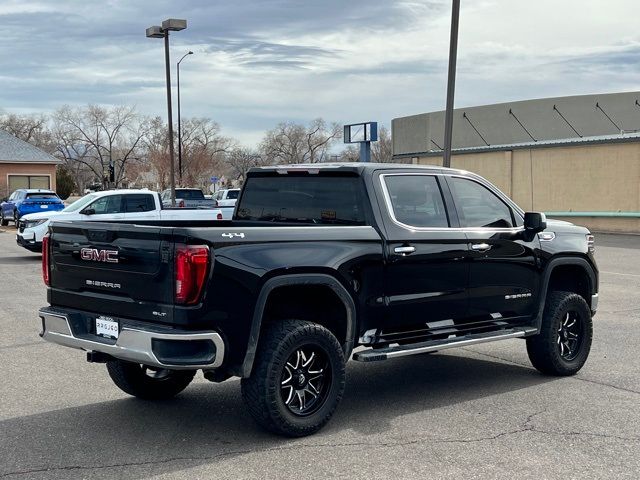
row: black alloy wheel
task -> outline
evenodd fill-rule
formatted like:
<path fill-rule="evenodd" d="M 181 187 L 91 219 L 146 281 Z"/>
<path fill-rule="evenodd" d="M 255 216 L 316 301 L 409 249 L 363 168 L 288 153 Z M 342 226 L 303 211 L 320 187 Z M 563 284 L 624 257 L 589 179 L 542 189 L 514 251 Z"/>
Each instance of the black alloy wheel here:
<path fill-rule="evenodd" d="M 326 354 L 323 350 L 311 345 L 305 345 L 295 350 L 290 356 L 284 366 L 281 378 L 281 398 L 290 412 L 298 416 L 305 416 L 313 414 L 323 405 L 326 400 L 332 377 L 331 366 Z"/>
<path fill-rule="evenodd" d="M 584 335 L 583 321 L 577 311 L 568 311 L 565 316 L 561 321 L 558 330 L 558 335 L 557 342 L 560 355 L 565 361 L 571 361 L 575 359 L 580 349 Z"/>

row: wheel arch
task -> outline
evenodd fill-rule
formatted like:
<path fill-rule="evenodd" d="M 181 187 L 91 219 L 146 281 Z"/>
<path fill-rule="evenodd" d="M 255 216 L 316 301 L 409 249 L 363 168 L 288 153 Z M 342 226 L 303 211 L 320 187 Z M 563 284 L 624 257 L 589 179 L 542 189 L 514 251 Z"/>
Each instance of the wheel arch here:
<path fill-rule="evenodd" d="M 266 281 L 261 290 L 254 309 L 246 353 L 241 368 L 241 376 L 245 378 L 249 377 L 252 371 L 258 345 L 270 298 L 280 289 L 291 287 L 317 287 L 328 288 L 344 308 L 346 324 L 343 338 L 338 339 L 347 358 L 354 346 L 356 330 L 356 308 L 354 300 L 344 286 L 334 277 L 328 274 L 321 274 L 297 274 L 277 276 Z"/>
<path fill-rule="evenodd" d="M 539 332 L 549 289 L 554 287 L 556 278 L 560 275 L 572 270 L 582 272 L 585 276 L 581 279 L 576 279 L 576 283 L 585 279 L 587 283 L 585 291 L 575 291 L 583 297 L 591 309 L 591 295 L 597 293 L 598 282 L 597 275 L 592 265 L 586 259 L 579 257 L 566 257 L 564 258 L 555 258 L 549 261 L 544 271 L 540 298 L 538 312 L 535 325 Z"/>

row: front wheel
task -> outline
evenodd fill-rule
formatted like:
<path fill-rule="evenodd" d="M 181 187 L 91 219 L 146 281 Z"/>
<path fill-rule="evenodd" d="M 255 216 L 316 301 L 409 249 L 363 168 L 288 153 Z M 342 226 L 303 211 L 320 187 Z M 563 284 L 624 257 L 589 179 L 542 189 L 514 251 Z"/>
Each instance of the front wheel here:
<path fill-rule="evenodd" d="M 13 220 L 16 227 L 18 226 L 18 219 L 19 221 L 18 211 L 16 210 L 14 210 L 13 216 Z"/>
<path fill-rule="evenodd" d="M 192 370 L 171 370 L 159 368 L 118 360 L 107 362 L 107 370 L 112 380 L 122 391 L 136 397 L 146 400 L 159 400 L 171 398 L 183 391 L 193 379 L 196 372 Z"/>
<path fill-rule="evenodd" d="M 4 211 L 0 210 L 0 225 L 3 226 L 7 226 L 9 222 L 4 216 Z"/>
<path fill-rule="evenodd" d="M 554 291 L 549 294 L 545 307 L 542 320 L 540 334 L 527 338 L 527 351 L 533 366 L 541 372 L 549 375 L 564 376 L 573 375 L 579 371 L 587 360 L 591 348 L 593 327 L 590 309 L 583 297 L 571 292 Z"/>
<path fill-rule="evenodd" d="M 341 347 L 335 336 L 328 330 L 320 325 L 305 321 L 289 320 L 272 325 L 260 342 L 252 375 L 241 382 L 243 398 L 253 418 L 264 428 L 278 434 L 295 437 L 305 436 L 315 433 L 327 423 L 335 411 L 342 397 L 345 383 L 345 358 Z"/>

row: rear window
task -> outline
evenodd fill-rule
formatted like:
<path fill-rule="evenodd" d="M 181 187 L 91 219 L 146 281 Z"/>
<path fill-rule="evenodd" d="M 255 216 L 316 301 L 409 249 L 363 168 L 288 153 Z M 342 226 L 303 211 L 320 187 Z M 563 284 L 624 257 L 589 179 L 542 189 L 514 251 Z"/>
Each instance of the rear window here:
<path fill-rule="evenodd" d="M 37 193 L 28 193 L 26 194 L 26 198 L 33 199 L 58 199 L 59 197 L 54 193 L 39 192 Z"/>
<path fill-rule="evenodd" d="M 239 194 L 239 190 L 231 190 L 227 192 L 227 199 L 229 199 L 234 200 L 238 198 Z"/>
<path fill-rule="evenodd" d="M 366 225 L 363 190 L 359 177 L 343 177 L 297 176 L 288 175 L 275 177 L 250 177 L 245 184 L 243 194 L 236 215 L 236 219 L 321 224 Z"/>
<path fill-rule="evenodd" d="M 200 190 L 193 189 L 195 190 L 182 190 L 176 191 L 176 197 L 185 200 L 201 200 L 205 198 L 203 192 Z"/>

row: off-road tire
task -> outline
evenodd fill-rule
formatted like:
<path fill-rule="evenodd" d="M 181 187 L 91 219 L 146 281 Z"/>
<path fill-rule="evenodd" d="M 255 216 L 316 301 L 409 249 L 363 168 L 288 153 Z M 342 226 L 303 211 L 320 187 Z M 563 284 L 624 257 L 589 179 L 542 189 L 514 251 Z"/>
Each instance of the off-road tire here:
<path fill-rule="evenodd" d="M 592 343 L 593 327 L 591 312 L 589 307 L 583 297 L 573 292 L 551 291 L 546 301 L 539 334 L 531 337 L 527 338 L 527 350 L 530 360 L 534 367 L 544 374 L 558 376 L 567 376 L 576 374 L 585 363 L 588 357 Z M 570 358 L 563 358 L 560 347 L 562 333 L 560 331 L 568 313 L 575 316 L 582 322 L 580 343 L 576 348 L 575 355 Z"/>
<path fill-rule="evenodd" d="M 110 376 L 116 386 L 126 393 L 141 399 L 148 400 L 162 400 L 171 398 L 183 391 L 190 383 L 194 378 L 196 370 L 155 370 L 155 372 L 161 374 L 156 378 L 150 376 L 147 372 L 149 368 L 140 364 L 128 362 L 120 360 L 115 360 L 107 362 L 107 369 Z"/>
<path fill-rule="evenodd" d="M 345 383 L 345 359 L 342 348 L 335 336 L 327 329 L 320 325 L 311 322 L 298 320 L 286 320 L 269 325 L 260 340 L 251 376 L 241 380 L 242 396 L 251 415 L 260 426 L 276 434 L 293 437 L 301 437 L 315 433 L 329 421 L 336 409 L 343 395 Z M 291 406 L 287 406 L 283 397 L 282 379 L 291 356 L 303 348 L 317 349 L 319 356 L 325 354 L 324 361 L 327 366 L 324 370 L 330 373 L 324 381 L 325 389 L 321 401 L 317 401 L 316 408 L 305 416 L 295 415 Z"/>

